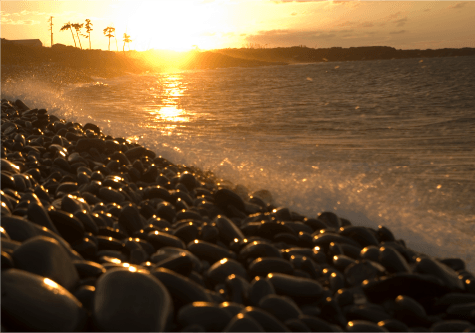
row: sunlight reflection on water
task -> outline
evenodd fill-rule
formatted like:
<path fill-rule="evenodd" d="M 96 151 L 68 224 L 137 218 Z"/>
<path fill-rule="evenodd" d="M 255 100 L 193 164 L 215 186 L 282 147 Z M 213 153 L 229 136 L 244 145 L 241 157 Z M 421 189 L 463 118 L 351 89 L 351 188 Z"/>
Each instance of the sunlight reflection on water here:
<path fill-rule="evenodd" d="M 416 59 L 341 63 L 337 71 L 332 64 L 246 69 L 232 69 L 129 76 L 104 80 L 104 86 L 82 84 L 65 88 L 60 97 L 70 108 L 60 104 L 56 94 L 35 83 L 17 84 L 9 90 L 16 92 L 13 97 L 24 99 L 17 91 L 24 92 L 26 105 L 46 106 L 51 113 L 84 123 L 93 121 L 111 135 L 121 136 L 142 144 L 175 163 L 198 166 L 230 181 L 241 184 L 253 190 L 264 188 L 271 192 L 276 202 L 309 216 L 325 210 L 331 210 L 357 224 L 376 227 L 379 223 L 388 227 L 411 246 L 422 248 L 433 255 L 464 257 L 470 267 L 475 267 L 473 240 L 475 233 L 473 196 L 475 189 L 474 167 L 475 123 L 473 89 L 475 68 L 471 58 L 441 58 L 424 61 L 426 68 L 415 67 Z M 9 96 L 9 92 L 2 89 L 2 95 Z"/>
<path fill-rule="evenodd" d="M 148 88 L 152 91 L 161 90 L 161 96 L 156 95 L 153 97 L 161 102 L 159 104 L 148 107 L 144 110 L 152 116 L 149 123 L 144 126 L 147 128 L 157 128 L 162 134 L 170 136 L 178 127 L 177 123 L 188 123 L 191 121 L 189 115 L 191 114 L 178 105 L 181 97 L 183 97 L 187 89 L 183 81 L 182 76 L 174 74 L 176 75 L 164 75 L 161 80 L 156 80 L 157 87 Z M 180 135 L 180 133 L 175 134 Z"/>

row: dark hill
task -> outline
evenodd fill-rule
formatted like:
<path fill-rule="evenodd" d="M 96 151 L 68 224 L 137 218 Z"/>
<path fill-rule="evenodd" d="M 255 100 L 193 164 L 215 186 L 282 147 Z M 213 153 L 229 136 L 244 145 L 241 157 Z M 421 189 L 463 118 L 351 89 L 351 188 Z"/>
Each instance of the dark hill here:
<path fill-rule="evenodd" d="M 74 47 L 57 44 L 50 48 L 44 47 L 31 47 L 20 45 L 2 38 L 1 51 L 2 80 L 23 75 L 33 75 L 50 80 L 57 83 L 91 81 L 91 76 L 102 77 L 111 77 L 123 75 L 127 73 L 159 72 L 172 69 L 209 69 L 231 67 L 251 67 L 271 65 L 277 64 L 265 61 L 244 59 L 209 51 L 203 52 L 194 51 L 186 52 L 159 51 L 153 50 L 142 52 L 131 51 L 125 52 L 117 52 L 97 50 L 82 50 Z M 285 63 L 276 63 L 281 65 Z"/>
<path fill-rule="evenodd" d="M 475 48 L 449 49 L 438 49 L 434 50 L 430 49 L 424 50 L 399 50 L 392 47 L 384 46 L 369 46 L 367 47 L 355 47 L 345 48 L 337 47 L 316 49 L 305 47 L 299 47 L 251 49 L 247 48 L 235 49 L 225 49 L 215 50 L 215 52 L 238 58 L 259 60 L 264 61 L 275 61 L 293 63 L 323 62 L 326 61 L 345 61 L 366 60 L 389 59 L 418 58 L 440 57 L 461 56 L 471 56 L 475 55 Z"/>

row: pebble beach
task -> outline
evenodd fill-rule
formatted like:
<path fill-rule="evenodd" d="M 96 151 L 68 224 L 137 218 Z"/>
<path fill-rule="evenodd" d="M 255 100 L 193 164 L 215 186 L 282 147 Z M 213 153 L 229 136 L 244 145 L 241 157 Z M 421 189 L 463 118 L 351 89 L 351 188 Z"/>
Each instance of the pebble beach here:
<path fill-rule="evenodd" d="M 409 248 L 385 226 L 374 228 L 358 226 L 328 210 L 316 216 L 305 216 L 275 203 L 269 191 L 261 190 L 251 193 L 244 186 L 235 186 L 198 167 L 175 164 L 146 147 L 108 135 L 93 123 L 81 124 L 58 118 L 39 105 L 25 105 L 22 101 L 2 99 L 1 116 L 1 285 L 2 331 L 135 331 L 234 332 L 241 331 L 264 332 L 415 332 L 475 332 L 475 277 L 460 258 L 436 258 Z"/>

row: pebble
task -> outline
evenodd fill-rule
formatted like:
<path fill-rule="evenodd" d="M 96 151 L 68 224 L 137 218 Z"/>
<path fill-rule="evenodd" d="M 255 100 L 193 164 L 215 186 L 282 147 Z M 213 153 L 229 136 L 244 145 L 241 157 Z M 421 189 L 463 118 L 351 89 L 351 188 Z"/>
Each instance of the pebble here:
<path fill-rule="evenodd" d="M 257 276 L 266 276 L 270 273 L 280 273 L 292 275 L 294 272 L 294 268 L 292 263 L 282 258 L 266 257 L 260 257 L 252 261 L 249 265 L 249 273 L 252 277 Z"/>
<path fill-rule="evenodd" d="M 228 324 L 223 330 L 223 332 L 265 332 L 264 328 L 255 320 L 251 316 L 240 313 L 233 317 Z"/>
<path fill-rule="evenodd" d="M 310 301 L 312 300 L 316 300 L 323 294 L 323 289 L 322 285 L 318 282 L 312 279 L 294 276 L 286 274 L 278 273 L 268 273 L 268 278 L 275 290 L 277 294 L 289 296 L 295 300 L 296 298 L 304 300 L 307 299 Z"/>
<path fill-rule="evenodd" d="M 241 313 L 241 314 L 250 316 L 252 318 L 267 332 L 290 332 L 290 330 L 284 325 L 282 321 L 277 318 L 273 315 L 266 311 L 257 307 L 247 306 Z"/>
<path fill-rule="evenodd" d="M 127 268 L 118 268 L 112 269 L 99 277 L 96 284 L 93 307 L 93 317 L 95 326 L 102 331 L 166 331 L 169 327 L 173 313 L 172 301 L 169 293 L 164 285 L 154 276 L 144 269 L 138 269 L 134 267 Z"/>
<path fill-rule="evenodd" d="M 17 249 L 13 251 L 12 256 L 16 268 L 45 277 L 49 278 L 66 289 L 70 291 L 74 289 L 79 281 L 79 275 L 73 263 L 66 250 L 54 239 L 42 236 L 36 236 L 23 242 Z"/>
<path fill-rule="evenodd" d="M 69 291 L 50 279 L 21 269 L 13 268 L 1 272 L 1 283 L 2 295 L 1 299 L 2 317 L 2 326 L 17 331 L 62 331 L 67 332 L 80 331 L 84 329 L 86 325 L 86 312 L 80 302 Z"/>
<path fill-rule="evenodd" d="M 379 257 L 379 263 L 384 266 L 389 273 L 393 273 L 402 272 L 410 273 L 412 271 L 408 264 L 406 260 L 398 251 L 391 248 L 381 247 Z"/>
<path fill-rule="evenodd" d="M 213 221 L 216 225 L 219 232 L 220 237 L 224 244 L 229 244 L 233 240 L 237 239 L 238 241 L 242 241 L 245 237 L 241 231 L 231 220 L 224 216 L 218 215 Z"/>
<path fill-rule="evenodd" d="M 242 264 L 235 260 L 230 258 L 225 258 L 218 261 L 211 266 L 208 270 L 206 274 L 207 280 L 213 285 L 224 282 L 229 275 L 239 276 L 245 279 L 245 280 L 249 280 L 249 276 L 245 268 Z"/>
<path fill-rule="evenodd" d="M 271 294 L 264 297 L 260 300 L 258 305 L 261 309 L 265 310 L 281 320 L 281 321 L 285 321 L 289 319 L 296 318 L 303 314 L 296 303 L 289 297 Z"/>
<path fill-rule="evenodd" d="M 193 303 L 183 306 L 179 311 L 177 315 L 178 320 L 182 326 L 194 325 L 195 324 L 202 326 L 207 331 L 213 331 L 218 332 L 223 330 L 228 324 L 231 321 L 232 317 L 228 312 L 214 303 L 208 302 L 193 302 Z"/>
<path fill-rule="evenodd" d="M 332 212 L 324 212 L 314 217 L 306 217 L 276 204 L 269 191 L 261 190 L 250 194 L 244 186 L 231 184 L 197 168 L 174 164 L 146 148 L 121 138 L 108 137 L 94 124 L 83 125 L 62 120 L 43 109 L 31 109 L 20 101 L 12 102 L 2 100 L 1 200 L 2 208 L 2 330 L 182 331 L 451 331 L 474 330 L 475 278 L 459 258 L 433 258 L 410 249 L 384 226 L 375 229 L 358 226 Z"/>

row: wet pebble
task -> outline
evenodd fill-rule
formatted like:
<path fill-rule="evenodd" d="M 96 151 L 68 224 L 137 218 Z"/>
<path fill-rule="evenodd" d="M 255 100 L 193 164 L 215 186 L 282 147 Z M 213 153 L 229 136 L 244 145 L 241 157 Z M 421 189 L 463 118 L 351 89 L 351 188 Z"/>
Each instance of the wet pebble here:
<path fill-rule="evenodd" d="M 456 258 L 433 258 L 411 250 L 386 227 L 373 228 L 358 226 L 332 212 L 323 212 L 315 218 L 303 216 L 275 203 L 269 191 L 261 190 L 251 194 L 244 186 L 231 184 L 197 168 L 174 164 L 144 147 L 121 138 L 108 137 L 94 124 L 83 125 L 62 120 L 43 109 L 30 109 L 20 101 L 10 102 L 2 100 L 1 200 L 2 206 L 2 330 L 35 330 L 226 331 L 407 331 L 474 330 L 475 277 L 467 270 L 463 260 Z M 29 319 L 19 313 L 25 309 Z M 4 273 L 9 284 L 4 288 Z M 86 309 L 91 317 L 86 320 Z"/>
<path fill-rule="evenodd" d="M 319 299 L 323 292 L 323 288 L 320 283 L 312 279 L 293 276 L 291 275 L 279 273 L 269 273 L 268 278 L 275 290 L 277 294 L 288 296 L 295 300 L 306 301 L 311 302 Z"/>
<path fill-rule="evenodd" d="M 13 251 L 12 256 L 16 268 L 48 278 L 54 281 L 66 289 L 70 291 L 75 288 L 79 280 L 79 275 L 73 263 L 66 250 L 54 239 L 42 236 L 36 236 L 22 243 L 20 247 Z"/>
<path fill-rule="evenodd" d="M 257 276 L 266 276 L 270 273 L 281 273 L 285 274 L 292 275 L 294 271 L 293 265 L 288 261 L 282 258 L 264 257 L 260 257 L 252 261 L 249 265 L 249 273 L 252 277 Z"/>
<path fill-rule="evenodd" d="M 258 305 L 261 309 L 265 310 L 273 315 L 283 321 L 294 318 L 298 318 L 299 316 L 303 314 L 296 303 L 289 297 L 271 294 L 264 297 L 260 300 Z"/>
<path fill-rule="evenodd" d="M 206 302 L 194 302 L 184 306 L 178 311 L 177 318 L 178 322 L 183 326 L 187 326 L 196 324 L 202 326 L 207 331 L 213 331 L 218 332 L 223 330 L 228 324 L 231 321 L 232 317 L 228 312 L 214 303 Z"/>
<path fill-rule="evenodd" d="M 19 331 L 63 331 L 68 332 L 84 330 L 86 323 L 86 312 L 79 301 L 67 290 L 50 279 L 36 274 L 30 273 L 20 269 L 14 269 L 2 270 L 1 283 L 2 295 L 1 299 L 2 317 L 2 325 L 12 330 Z"/>
<path fill-rule="evenodd" d="M 251 316 L 266 332 L 289 332 L 289 330 L 282 322 L 282 321 L 277 318 L 273 315 L 266 311 L 257 307 L 247 306 L 240 314 Z"/>
<path fill-rule="evenodd" d="M 242 264 L 235 260 L 230 258 L 225 258 L 218 261 L 211 266 L 208 270 L 206 275 L 209 282 L 213 285 L 224 282 L 228 276 L 232 275 L 239 276 L 247 280 L 250 278 L 245 268 Z"/>
<path fill-rule="evenodd" d="M 251 316 L 240 313 L 233 317 L 229 323 L 223 330 L 223 332 L 265 332 L 264 328 L 254 319 Z"/>
<path fill-rule="evenodd" d="M 93 317 L 95 325 L 99 330 L 108 331 L 164 331 L 168 329 L 171 318 L 173 314 L 172 300 L 165 286 L 155 277 L 145 270 L 131 267 L 128 269 L 112 269 L 102 275 L 97 281 L 93 307 Z"/>

